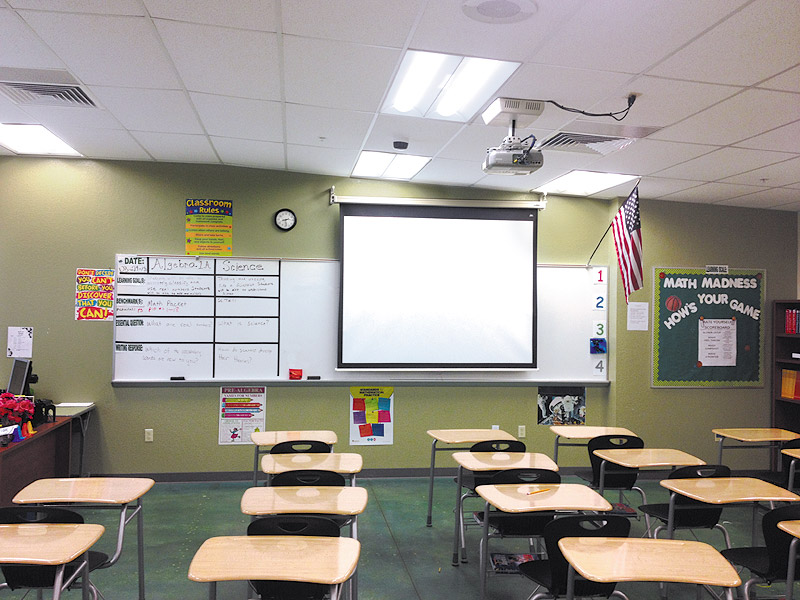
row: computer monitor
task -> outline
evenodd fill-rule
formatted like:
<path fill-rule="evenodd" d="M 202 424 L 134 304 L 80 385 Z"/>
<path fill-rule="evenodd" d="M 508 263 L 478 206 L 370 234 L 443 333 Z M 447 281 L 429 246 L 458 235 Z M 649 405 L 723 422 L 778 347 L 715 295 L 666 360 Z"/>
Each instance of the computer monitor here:
<path fill-rule="evenodd" d="M 7 387 L 7 392 L 17 395 L 30 395 L 30 387 L 29 385 L 32 372 L 32 360 L 15 358 L 12 367 L 11 373 Z"/>

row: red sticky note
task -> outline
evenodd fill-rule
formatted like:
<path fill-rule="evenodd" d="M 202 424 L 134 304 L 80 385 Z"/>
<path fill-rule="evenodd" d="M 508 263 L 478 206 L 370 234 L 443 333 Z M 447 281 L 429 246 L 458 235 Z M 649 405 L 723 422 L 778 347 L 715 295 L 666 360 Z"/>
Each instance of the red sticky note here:
<path fill-rule="evenodd" d="M 372 425 L 370 424 L 364 424 L 359 426 L 359 432 L 361 437 L 368 437 L 372 435 Z"/>
<path fill-rule="evenodd" d="M 301 380 L 303 372 L 302 369 L 289 369 L 289 379 L 292 380 Z"/>
<path fill-rule="evenodd" d="M 356 411 L 364 411 L 366 410 L 364 398 L 353 398 L 353 410 Z"/>

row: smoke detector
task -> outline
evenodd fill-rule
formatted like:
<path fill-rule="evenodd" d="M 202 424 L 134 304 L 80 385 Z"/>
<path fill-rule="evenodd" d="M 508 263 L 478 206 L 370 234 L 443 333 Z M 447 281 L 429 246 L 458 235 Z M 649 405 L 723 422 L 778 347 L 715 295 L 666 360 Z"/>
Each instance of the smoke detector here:
<path fill-rule="evenodd" d="M 465 0 L 462 4 L 462 10 L 466 16 L 474 20 L 487 23 L 507 24 L 524 21 L 537 12 L 538 8 L 534 0 Z"/>

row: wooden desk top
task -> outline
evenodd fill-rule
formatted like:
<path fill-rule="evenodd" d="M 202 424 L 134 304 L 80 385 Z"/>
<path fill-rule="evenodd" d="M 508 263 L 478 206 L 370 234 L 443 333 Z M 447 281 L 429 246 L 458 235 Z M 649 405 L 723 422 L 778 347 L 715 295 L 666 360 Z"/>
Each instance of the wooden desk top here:
<path fill-rule="evenodd" d="M 592 488 L 582 484 L 563 484 L 515 484 L 483 485 L 476 488 L 477 493 L 494 507 L 504 512 L 515 513 L 560 510 L 587 511 L 610 511 L 613 506 Z"/>
<path fill-rule="evenodd" d="M 624 582 L 635 581 L 687 583 L 729 587 L 735 587 L 741 585 L 741 580 L 733 567 L 716 549 L 705 543 L 695 541 L 637 538 L 576 537 L 560 539 L 559 546 L 565 557 L 580 575 L 589 580 L 600 582 Z"/>
<path fill-rule="evenodd" d="M 677 449 L 643 448 L 639 449 L 599 449 L 594 451 L 595 455 L 604 460 L 626 467 L 635 468 L 658 467 L 686 466 L 705 465 L 705 461 Z"/>
<path fill-rule="evenodd" d="M 0 525 L 0 563 L 28 564 L 33 565 L 58 565 L 68 563 L 82 555 L 101 537 L 105 530 L 103 526 L 95 524 L 32 524 Z"/>
<path fill-rule="evenodd" d="M 720 429 L 711 429 L 716 436 L 728 438 L 744 442 L 782 442 L 789 441 L 800 438 L 800 434 L 788 430 L 773 428 L 724 428 Z"/>
<path fill-rule="evenodd" d="M 778 523 L 778 528 L 788 533 L 794 537 L 800 538 L 800 520 L 793 520 L 789 521 L 783 521 Z"/>
<path fill-rule="evenodd" d="M 795 459 L 800 459 L 800 448 L 787 448 L 789 449 L 785 449 L 781 450 L 781 453 Z"/>
<path fill-rule="evenodd" d="M 277 474 L 286 471 L 308 469 L 328 470 L 343 474 L 352 474 L 360 472 L 363 466 L 363 459 L 361 455 L 356 453 L 292 453 L 290 454 L 267 454 L 262 457 L 261 462 L 262 471 L 269 474 Z"/>
<path fill-rule="evenodd" d="M 435 439 L 439 442 L 447 444 L 454 444 L 475 443 L 483 441 L 496 440 L 517 440 L 514 436 L 502 430 L 488 429 L 438 429 L 434 430 L 428 430 L 427 434 Z"/>
<path fill-rule="evenodd" d="M 283 514 L 313 514 L 354 515 L 361 514 L 366 508 L 368 496 L 366 488 L 347 486 L 343 487 L 323 486 L 281 486 L 277 487 L 253 487 L 245 490 L 241 502 L 241 512 L 248 515 Z"/>
<path fill-rule="evenodd" d="M 251 441 L 258 446 L 272 446 L 285 441 L 311 440 L 318 441 L 331 445 L 336 443 L 338 440 L 336 433 L 328 430 L 298 430 L 296 431 L 275 431 L 253 432 L 251 435 Z"/>
<path fill-rule="evenodd" d="M 800 496 L 778 486 L 756 478 L 744 477 L 722 477 L 715 478 L 667 479 L 660 481 L 660 485 L 669 490 L 699 501 L 711 504 L 722 504 L 742 502 L 775 501 L 800 501 Z"/>
<path fill-rule="evenodd" d="M 558 466 L 549 456 L 540 453 L 518 452 L 476 452 L 463 451 L 455 452 L 452 456 L 457 463 L 464 468 L 471 471 L 487 471 L 522 468 L 537 468 L 558 471 Z"/>
<path fill-rule="evenodd" d="M 24 488 L 13 498 L 13 502 L 18 504 L 37 503 L 74 503 L 111 504 L 126 504 L 138 499 L 151 489 L 155 482 L 149 478 L 107 477 L 83 477 L 81 478 L 64 478 L 42 479 L 35 481 Z"/>
<path fill-rule="evenodd" d="M 351 538 L 339 537 L 289 536 L 226 536 L 211 538 L 205 541 L 197 551 L 190 565 L 188 574 L 189 580 L 201 582 L 244 580 L 271 580 L 300 581 L 332 585 L 346 581 L 354 573 L 360 553 L 360 542 Z"/>
<path fill-rule="evenodd" d="M 571 439 L 589 439 L 605 435 L 637 435 L 625 428 L 619 427 L 592 426 L 578 425 L 553 425 L 549 428 L 555 435 Z"/>

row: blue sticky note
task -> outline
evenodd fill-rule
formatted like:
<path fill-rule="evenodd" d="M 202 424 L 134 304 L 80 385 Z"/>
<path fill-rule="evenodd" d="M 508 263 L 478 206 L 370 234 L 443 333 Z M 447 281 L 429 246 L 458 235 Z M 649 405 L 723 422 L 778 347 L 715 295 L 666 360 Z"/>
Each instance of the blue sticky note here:
<path fill-rule="evenodd" d="M 386 411 L 390 410 L 391 402 L 390 398 L 379 398 L 379 402 L 378 406 L 379 410 L 386 410 Z"/>
<path fill-rule="evenodd" d="M 372 434 L 376 436 L 384 436 L 384 424 L 374 423 L 372 425 Z"/>

